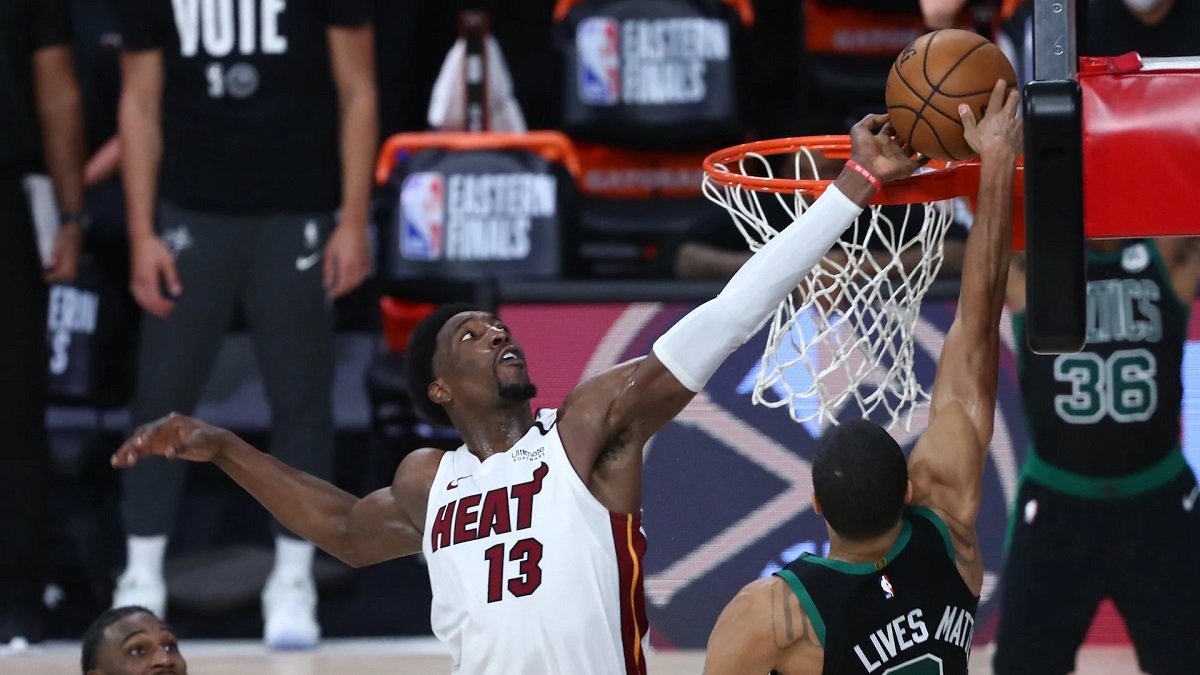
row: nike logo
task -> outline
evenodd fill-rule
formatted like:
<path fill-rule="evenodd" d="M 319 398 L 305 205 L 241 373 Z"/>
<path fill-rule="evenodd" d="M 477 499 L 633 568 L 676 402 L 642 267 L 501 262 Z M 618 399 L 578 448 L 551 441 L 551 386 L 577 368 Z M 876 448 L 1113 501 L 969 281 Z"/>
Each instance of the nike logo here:
<path fill-rule="evenodd" d="M 451 481 L 447 486 L 446 490 L 452 490 L 458 487 L 458 482 L 466 478 L 470 478 L 472 475 L 465 475 L 467 476 L 462 476 Z"/>
<path fill-rule="evenodd" d="M 1200 497 L 1200 485 L 1196 485 L 1189 494 L 1183 497 L 1182 502 L 1183 509 L 1188 512 L 1192 511 L 1198 497 Z"/>
<path fill-rule="evenodd" d="M 301 256 L 296 259 L 296 269 L 303 272 L 315 266 L 320 259 L 322 253 L 318 251 L 306 256 Z"/>

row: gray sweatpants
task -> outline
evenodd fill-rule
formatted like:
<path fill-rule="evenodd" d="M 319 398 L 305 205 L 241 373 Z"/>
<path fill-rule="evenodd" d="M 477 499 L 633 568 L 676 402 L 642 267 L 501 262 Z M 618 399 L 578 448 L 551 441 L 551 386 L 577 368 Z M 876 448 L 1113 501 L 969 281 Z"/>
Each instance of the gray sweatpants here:
<path fill-rule="evenodd" d="M 234 312 L 240 304 L 252 338 L 272 412 L 270 452 L 281 461 L 320 478 L 330 477 L 334 444 L 331 393 L 333 370 L 333 318 L 322 282 L 322 252 L 333 225 L 330 214 L 294 214 L 246 217 L 192 212 L 164 203 L 158 211 L 158 234 L 174 255 L 183 291 L 167 319 L 145 315 L 142 328 L 137 387 L 131 413 L 136 426 L 175 411 L 189 415 L 197 405 Z M 127 534 L 141 536 L 167 535 L 172 530 L 184 486 L 186 463 L 152 458 L 123 473 L 122 514 Z M 287 532 L 276 522 L 276 532 Z"/>

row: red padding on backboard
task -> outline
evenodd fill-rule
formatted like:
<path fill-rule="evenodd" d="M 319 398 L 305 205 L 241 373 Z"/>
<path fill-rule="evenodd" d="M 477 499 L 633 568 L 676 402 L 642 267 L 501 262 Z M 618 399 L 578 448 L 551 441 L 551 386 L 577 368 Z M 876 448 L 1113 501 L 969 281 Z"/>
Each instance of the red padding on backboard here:
<path fill-rule="evenodd" d="M 1134 53 L 1118 57 L 1082 59 L 1078 79 L 1082 92 L 1084 188 L 1084 214 L 1086 235 L 1090 238 L 1189 235 L 1200 233 L 1200 201 L 1197 197 L 1196 161 L 1200 156 L 1200 59 L 1175 62 L 1155 60 L 1144 63 Z"/>

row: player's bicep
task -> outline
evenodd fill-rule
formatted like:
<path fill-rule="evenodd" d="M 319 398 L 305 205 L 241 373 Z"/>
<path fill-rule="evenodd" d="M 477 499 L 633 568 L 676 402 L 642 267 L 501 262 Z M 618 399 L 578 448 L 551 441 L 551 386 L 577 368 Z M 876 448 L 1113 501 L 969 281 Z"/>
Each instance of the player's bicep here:
<path fill-rule="evenodd" d="M 974 425 L 959 405 L 944 408 L 934 417 L 912 451 L 909 461 L 909 478 L 913 485 L 913 501 L 915 505 L 927 506 L 946 513 L 959 522 L 971 524 L 975 522 L 982 494 L 983 471 L 988 446 L 981 444 Z"/>
<path fill-rule="evenodd" d="M 651 354 L 615 366 L 580 383 L 567 397 L 560 414 L 561 429 L 577 442 L 568 445 L 568 452 L 587 452 L 595 456 L 616 444 L 640 447 L 648 438 L 678 414 L 695 395 L 680 383 L 655 356 Z"/>
<path fill-rule="evenodd" d="M 424 512 L 430 486 L 443 452 L 431 449 L 422 449 L 409 454 L 398 467 L 392 485 L 372 492 L 357 503 L 347 517 L 344 536 L 351 563 L 359 566 L 372 564 L 421 552 L 423 522 L 416 521 Z"/>
<path fill-rule="evenodd" d="M 615 401 L 610 414 L 610 424 L 614 429 L 629 430 L 641 438 L 648 438 L 679 414 L 696 394 L 683 385 L 655 354 L 651 353 L 637 361 L 635 367 Z"/>
<path fill-rule="evenodd" d="M 934 426 L 940 417 L 951 417 L 949 424 L 961 431 L 969 431 L 980 442 L 986 446 L 992 437 L 998 376 L 998 354 L 1000 338 L 996 330 L 981 336 L 976 335 L 956 318 L 947 332 L 938 363 L 930 401 L 930 428 Z"/>
<path fill-rule="evenodd" d="M 357 566 L 368 565 L 416 553 L 421 550 L 421 533 L 410 520 L 399 502 L 394 496 L 392 487 L 377 490 L 360 500 L 353 508 L 347 520 L 346 533 L 348 548 L 348 561 Z"/>

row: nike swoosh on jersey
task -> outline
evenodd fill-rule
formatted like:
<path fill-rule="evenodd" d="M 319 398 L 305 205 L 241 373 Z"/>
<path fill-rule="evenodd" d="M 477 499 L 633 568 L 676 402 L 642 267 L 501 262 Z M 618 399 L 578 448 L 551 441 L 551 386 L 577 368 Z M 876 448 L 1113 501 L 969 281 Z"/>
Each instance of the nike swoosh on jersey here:
<path fill-rule="evenodd" d="M 472 475 L 465 475 L 467 476 L 462 476 L 451 481 L 447 486 L 446 490 L 452 490 L 457 488 L 460 481 L 466 478 L 470 478 Z"/>
<path fill-rule="evenodd" d="M 322 253 L 318 252 L 307 256 L 301 256 L 296 259 L 296 269 L 299 271 L 306 271 L 315 266 L 320 259 Z"/>

